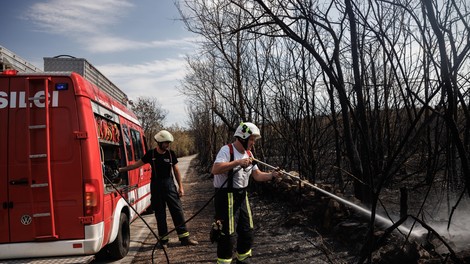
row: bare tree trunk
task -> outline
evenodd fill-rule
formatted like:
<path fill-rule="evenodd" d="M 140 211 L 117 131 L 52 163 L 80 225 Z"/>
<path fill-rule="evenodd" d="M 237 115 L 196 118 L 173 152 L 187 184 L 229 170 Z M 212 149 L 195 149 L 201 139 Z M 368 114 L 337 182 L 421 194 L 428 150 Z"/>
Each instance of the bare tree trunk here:
<path fill-rule="evenodd" d="M 447 103 L 445 105 L 445 110 L 444 119 L 450 131 L 451 139 L 458 151 L 460 158 L 460 162 L 462 169 L 462 176 L 465 180 L 467 191 L 470 196 L 470 166 L 468 156 L 463 143 L 460 137 L 460 134 L 456 124 L 455 118 L 456 105 L 455 94 L 458 93 L 458 87 L 455 87 L 456 91 L 455 93 L 452 79 L 451 65 L 449 65 L 449 59 L 446 50 L 446 42 L 443 35 L 434 13 L 434 9 L 431 1 L 427 1 L 423 0 L 422 3 L 425 7 L 426 13 L 434 33 L 437 37 L 439 48 L 441 79 L 442 77 L 443 97 L 447 98 Z M 463 52 L 467 53 L 468 49 Z"/>

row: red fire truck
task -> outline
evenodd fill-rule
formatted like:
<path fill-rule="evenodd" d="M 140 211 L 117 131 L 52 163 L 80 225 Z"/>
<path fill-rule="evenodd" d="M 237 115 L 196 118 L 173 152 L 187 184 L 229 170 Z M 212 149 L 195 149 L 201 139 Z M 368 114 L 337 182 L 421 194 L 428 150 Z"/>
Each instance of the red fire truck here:
<path fill-rule="evenodd" d="M 90 255 L 100 251 L 108 253 L 114 259 L 122 258 L 128 253 L 130 241 L 130 223 L 138 216 L 130 206 L 140 213 L 150 206 L 150 187 L 151 167 L 147 165 L 123 175 L 117 172 L 117 168 L 133 163 L 142 157 L 146 148 L 142 129 L 136 117 L 127 107 L 78 73 L 66 72 L 20 73 L 14 70 L 6 70 L 0 73 L 0 259 L 73 255 Z"/>

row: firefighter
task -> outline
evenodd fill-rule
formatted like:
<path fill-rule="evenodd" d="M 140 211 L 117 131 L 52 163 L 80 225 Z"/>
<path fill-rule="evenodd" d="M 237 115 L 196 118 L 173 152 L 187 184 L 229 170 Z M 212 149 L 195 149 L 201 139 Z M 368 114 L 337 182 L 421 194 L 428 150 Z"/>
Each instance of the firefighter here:
<path fill-rule="evenodd" d="M 180 199 L 184 194 L 184 190 L 179 169 L 177 165 L 178 160 L 174 151 L 170 150 L 170 143 L 174 141 L 173 135 L 169 132 L 165 130 L 161 130 L 153 137 L 157 143 L 156 148 L 146 152 L 144 156 L 134 164 L 125 167 L 119 168 L 119 172 L 124 172 L 138 168 L 147 163 L 151 164 L 152 169 L 151 186 L 151 205 L 156 217 L 159 237 L 159 248 L 167 248 L 169 239 L 167 223 L 166 208 L 168 206 L 181 245 L 196 245 L 199 243 L 189 237 L 189 233 L 185 225 L 185 219 Z M 173 177 L 173 172 L 179 189 L 177 191 Z"/>
<path fill-rule="evenodd" d="M 259 128 L 251 122 L 242 122 L 237 128 L 234 134 L 235 140 L 231 144 L 223 146 L 218 152 L 211 171 L 214 176 L 213 182 L 216 192 L 214 200 L 215 210 L 215 224 L 220 227 L 220 232 L 217 236 L 217 263 L 232 263 L 233 247 L 236 239 L 236 255 L 237 263 L 248 263 L 248 259 L 252 254 L 251 250 L 253 242 L 253 222 L 252 215 L 248 198 L 248 188 L 250 174 L 255 181 L 269 181 L 281 176 L 280 171 L 265 172 L 261 171 L 256 164 L 252 163 L 252 159 L 251 150 L 255 144 L 255 141 L 261 137 Z"/>

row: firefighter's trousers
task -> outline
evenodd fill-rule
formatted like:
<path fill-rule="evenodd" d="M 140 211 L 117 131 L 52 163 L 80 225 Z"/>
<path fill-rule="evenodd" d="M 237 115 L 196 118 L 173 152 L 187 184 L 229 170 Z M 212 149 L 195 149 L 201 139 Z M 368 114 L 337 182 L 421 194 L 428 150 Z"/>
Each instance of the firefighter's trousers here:
<path fill-rule="evenodd" d="M 242 189 L 234 189 L 230 192 L 226 187 L 221 189 L 216 189 L 217 193 L 214 200 L 215 210 L 215 216 L 216 220 L 221 220 L 222 224 L 222 233 L 223 233 L 218 242 L 217 249 L 217 255 L 218 259 L 223 259 L 228 260 L 232 258 L 234 241 L 236 236 L 236 243 L 237 255 L 241 255 L 249 253 L 251 256 L 251 249 L 253 242 L 253 223 L 250 205 L 246 188 Z"/>
<path fill-rule="evenodd" d="M 168 207 L 170 213 L 179 238 L 183 238 L 189 236 L 189 232 L 188 232 L 184 223 L 185 219 L 181 203 L 176 187 L 172 178 L 162 180 L 151 184 L 151 205 L 155 212 L 155 215 L 157 222 L 158 233 L 160 238 L 165 241 L 168 241 L 168 236 L 165 235 L 168 233 L 166 207 Z"/>

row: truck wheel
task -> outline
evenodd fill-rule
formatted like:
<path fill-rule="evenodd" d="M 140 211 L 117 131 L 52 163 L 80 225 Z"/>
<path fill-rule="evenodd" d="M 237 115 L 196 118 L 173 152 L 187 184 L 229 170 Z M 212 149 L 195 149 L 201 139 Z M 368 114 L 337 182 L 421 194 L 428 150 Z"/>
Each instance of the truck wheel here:
<path fill-rule="evenodd" d="M 124 258 L 128 253 L 129 252 L 130 244 L 130 229 L 128 216 L 124 213 L 121 213 L 120 218 L 119 226 L 119 230 L 116 239 L 110 244 L 108 249 L 109 255 L 109 257 L 116 260 Z"/>

